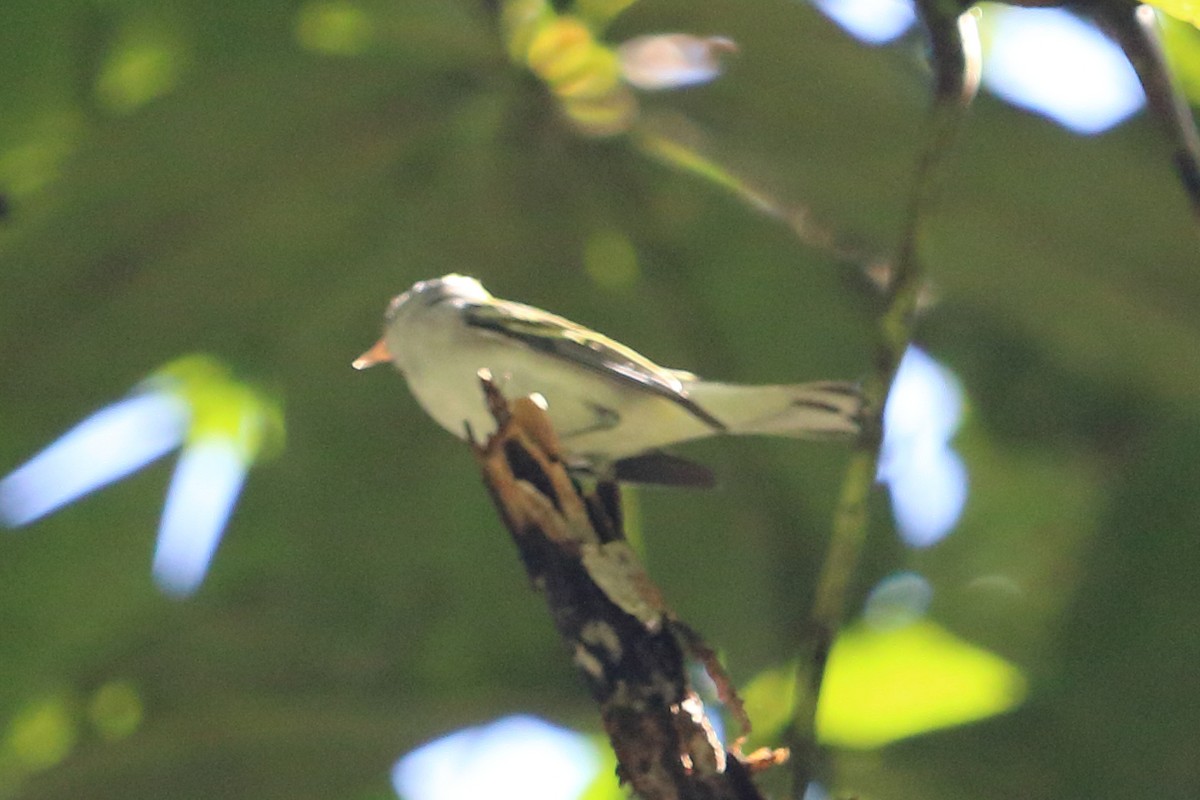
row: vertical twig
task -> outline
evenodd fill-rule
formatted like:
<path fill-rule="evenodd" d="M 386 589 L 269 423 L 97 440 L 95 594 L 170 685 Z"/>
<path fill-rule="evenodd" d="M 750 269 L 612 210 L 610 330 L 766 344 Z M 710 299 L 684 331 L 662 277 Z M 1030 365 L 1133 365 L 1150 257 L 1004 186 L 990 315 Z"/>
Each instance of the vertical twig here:
<path fill-rule="evenodd" d="M 720 162 L 718 158 L 709 153 L 695 130 L 689 130 L 681 117 L 644 116 L 630 133 L 631 141 L 639 152 L 671 168 L 698 178 L 726 191 L 749 208 L 783 223 L 802 244 L 825 252 L 841 261 L 858 266 L 874 263 L 875 258 L 839 231 L 821 221 L 811 209 L 800 203 L 783 201 L 764 188 Z"/>
<path fill-rule="evenodd" d="M 794 768 L 794 798 L 801 799 L 821 769 L 815 726 L 817 705 L 830 649 L 844 618 L 848 588 L 858 566 L 868 526 L 867 504 L 875 477 L 882 438 L 882 416 L 887 394 L 904 353 L 912 339 L 923 278 L 919 254 L 923 222 L 935 200 L 947 153 L 976 89 L 979 75 L 979 46 L 973 16 L 957 5 L 918 0 L 917 7 L 929 34 L 934 75 L 933 100 L 917 160 L 909 206 L 888 283 L 885 308 L 878 321 L 874 367 L 863 383 L 865 405 L 862 433 L 848 465 L 834 516 L 829 547 L 820 575 L 808 626 L 801 640 L 795 687 L 795 705 L 789 737 Z"/>
<path fill-rule="evenodd" d="M 1155 12 L 1151 6 L 1102 2 L 1091 2 L 1080 5 L 1122 49 L 1136 72 L 1145 94 L 1148 109 L 1173 145 L 1172 161 L 1183 188 L 1191 205 L 1193 216 L 1200 222 L 1200 140 L 1189 104 L 1174 82 L 1159 37 Z"/>

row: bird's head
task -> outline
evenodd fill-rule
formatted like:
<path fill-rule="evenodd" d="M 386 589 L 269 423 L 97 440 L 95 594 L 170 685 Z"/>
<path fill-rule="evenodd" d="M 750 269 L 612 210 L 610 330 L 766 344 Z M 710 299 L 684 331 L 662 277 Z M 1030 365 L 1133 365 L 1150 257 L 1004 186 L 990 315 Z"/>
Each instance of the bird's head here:
<path fill-rule="evenodd" d="M 385 313 L 383 336 L 368 350 L 353 362 L 354 369 L 362 370 L 380 363 L 394 359 L 388 345 L 388 340 L 398 335 L 424 311 L 441 303 L 482 303 L 492 299 L 490 294 L 476 278 L 452 273 L 439 278 L 419 281 L 406 291 L 398 295 L 391 300 Z"/>

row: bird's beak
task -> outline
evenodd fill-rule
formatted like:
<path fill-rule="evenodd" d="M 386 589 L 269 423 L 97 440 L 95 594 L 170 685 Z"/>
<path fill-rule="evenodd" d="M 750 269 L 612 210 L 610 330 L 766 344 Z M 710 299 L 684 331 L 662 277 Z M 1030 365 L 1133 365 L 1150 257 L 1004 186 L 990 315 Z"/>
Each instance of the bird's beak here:
<path fill-rule="evenodd" d="M 388 349 L 384 338 L 380 338 L 372 347 L 352 362 L 352 366 L 357 370 L 362 370 L 378 364 L 384 362 L 391 360 L 391 355 Z"/>

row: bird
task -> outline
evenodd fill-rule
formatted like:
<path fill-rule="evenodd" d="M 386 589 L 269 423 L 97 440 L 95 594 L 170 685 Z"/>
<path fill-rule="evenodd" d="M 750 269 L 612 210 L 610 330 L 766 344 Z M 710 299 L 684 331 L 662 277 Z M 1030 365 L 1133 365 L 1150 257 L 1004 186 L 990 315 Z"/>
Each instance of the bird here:
<path fill-rule="evenodd" d="M 762 435 L 817 439 L 847 438 L 858 433 L 862 399 L 858 386 L 852 382 L 825 381 L 784 385 L 746 385 L 703 380 L 691 372 L 663 367 L 630 348 L 584 326 L 535 307 L 494 297 L 477 279 L 455 273 L 419 282 L 392 299 L 386 310 L 382 337 L 352 364 L 358 371 L 389 361 L 401 372 L 418 404 L 445 430 L 463 439 L 471 439 L 496 428 L 480 388 L 480 371 L 486 370 L 501 393 L 510 398 L 534 395 L 547 411 L 568 467 L 600 477 L 642 483 L 706 487 L 714 484 L 712 471 L 663 450 L 678 443 L 720 435 Z"/>

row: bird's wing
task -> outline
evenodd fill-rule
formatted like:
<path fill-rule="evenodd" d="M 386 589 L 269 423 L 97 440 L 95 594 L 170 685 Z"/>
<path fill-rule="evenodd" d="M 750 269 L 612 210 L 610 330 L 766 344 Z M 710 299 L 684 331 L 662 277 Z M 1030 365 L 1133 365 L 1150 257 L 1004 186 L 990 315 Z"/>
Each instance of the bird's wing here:
<path fill-rule="evenodd" d="M 678 372 L 661 367 L 633 350 L 598 333 L 568 320 L 533 307 L 509 301 L 494 300 L 486 304 L 464 303 L 460 305 L 466 325 L 503 337 L 532 349 L 599 373 L 609 378 L 659 395 L 676 403 L 717 431 L 725 431 L 726 425 L 689 398 Z"/>

